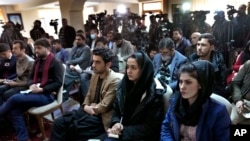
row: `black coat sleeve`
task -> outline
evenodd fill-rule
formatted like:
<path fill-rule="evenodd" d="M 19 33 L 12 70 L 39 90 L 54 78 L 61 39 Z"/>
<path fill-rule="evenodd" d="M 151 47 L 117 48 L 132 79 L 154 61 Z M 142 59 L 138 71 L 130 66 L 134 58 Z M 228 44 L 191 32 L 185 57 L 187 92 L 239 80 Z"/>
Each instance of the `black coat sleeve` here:
<path fill-rule="evenodd" d="M 46 93 L 57 92 L 62 85 L 63 83 L 64 72 L 64 68 L 61 63 L 61 62 L 57 61 L 59 60 L 53 59 L 53 61 L 49 70 L 48 83 L 42 88 L 44 89 L 43 92 Z"/>

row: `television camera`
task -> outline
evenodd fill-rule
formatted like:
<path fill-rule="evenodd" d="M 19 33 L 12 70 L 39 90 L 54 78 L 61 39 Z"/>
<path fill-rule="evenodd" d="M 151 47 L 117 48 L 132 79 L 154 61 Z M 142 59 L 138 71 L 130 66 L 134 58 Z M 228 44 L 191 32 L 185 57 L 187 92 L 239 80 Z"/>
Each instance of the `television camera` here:
<path fill-rule="evenodd" d="M 55 35 L 56 34 L 59 32 L 57 31 L 58 27 L 58 19 L 51 19 L 50 24 L 50 26 L 53 26 L 55 31 Z"/>
<path fill-rule="evenodd" d="M 228 19 L 231 20 L 233 19 L 233 15 L 236 13 L 238 13 L 238 11 L 234 8 L 235 7 L 231 5 L 227 5 L 227 9 L 230 9 L 227 11 Z"/>

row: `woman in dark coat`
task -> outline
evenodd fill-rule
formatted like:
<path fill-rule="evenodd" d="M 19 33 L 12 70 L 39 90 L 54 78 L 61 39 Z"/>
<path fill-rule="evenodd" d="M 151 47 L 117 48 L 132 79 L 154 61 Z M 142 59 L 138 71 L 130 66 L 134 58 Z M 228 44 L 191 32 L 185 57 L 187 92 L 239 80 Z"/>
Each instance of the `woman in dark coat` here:
<path fill-rule="evenodd" d="M 165 87 L 159 81 L 154 79 L 153 74 L 153 65 L 150 59 L 144 52 L 138 51 L 133 54 L 127 59 L 126 66 L 126 72 L 119 86 L 118 86 L 116 99 L 114 103 L 114 113 L 111 122 L 111 128 L 107 131 L 109 136 L 112 135 L 118 135 L 116 139 L 111 137 L 105 140 L 140 141 L 148 141 L 159 140 L 160 134 L 160 128 L 162 121 L 164 117 L 164 106 L 163 95 L 165 91 Z"/>

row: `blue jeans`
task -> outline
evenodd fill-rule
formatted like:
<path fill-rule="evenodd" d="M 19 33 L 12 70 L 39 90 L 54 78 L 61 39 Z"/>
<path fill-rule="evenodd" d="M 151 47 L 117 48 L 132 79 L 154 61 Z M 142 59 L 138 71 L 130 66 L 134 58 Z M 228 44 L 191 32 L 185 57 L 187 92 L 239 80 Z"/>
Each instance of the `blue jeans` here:
<path fill-rule="evenodd" d="M 25 141 L 29 138 L 23 115 L 23 112 L 28 110 L 28 109 L 32 107 L 45 105 L 50 103 L 53 102 L 54 98 L 49 94 L 26 94 L 28 95 L 22 94 L 16 94 L 11 97 L 5 102 L 0 106 L 0 117 L 4 117 L 6 114 L 10 114 L 10 117 L 17 134 L 17 137 L 18 141 Z"/>
<path fill-rule="evenodd" d="M 4 101 L 5 101 L 9 98 L 15 94 L 19 93 L 22 89 L 23 90 L 28 89 L 24 87 L 12 87 L 8 85 L 0 85 L 0 106 L 2 105 Z"/>

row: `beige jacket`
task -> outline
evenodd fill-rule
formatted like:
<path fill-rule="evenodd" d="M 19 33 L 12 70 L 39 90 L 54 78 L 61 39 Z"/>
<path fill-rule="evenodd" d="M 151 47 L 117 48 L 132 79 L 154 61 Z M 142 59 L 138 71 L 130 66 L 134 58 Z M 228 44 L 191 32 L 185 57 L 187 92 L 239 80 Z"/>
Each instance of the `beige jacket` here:
<path fill-rule="evenodd" d="M 103 80 L 100 92 L 100 102 L 98 103 L 93 103 L 94 101 L 96 88 L 99 76 L 98 74 L 93 74 L 90 81 L 90 86 L 87 94 L 83 103 L 83 105 L 96 105 L 97 107 L 97 109 L 95 111 L 96 113 L 101 115 L 103 123 L 105 129 L 108 129 L 113 112 L 112 110 L 112 106 L 115 98 L 117 86 L 121 78 L 119 75 L 110 69 L 106 76 Z"/>
<path fill-rule="evenodd" d="M 17 60 L 16 66 L 16 70 L 17 78 L 15 79 L 18 84 L 18 87 L 28 87 L 29 85 L 29 80 L 33 69 L 34 59 L 32 58 L 27 55 L 26 55 L 24 59 L 22 60 Z"/>

